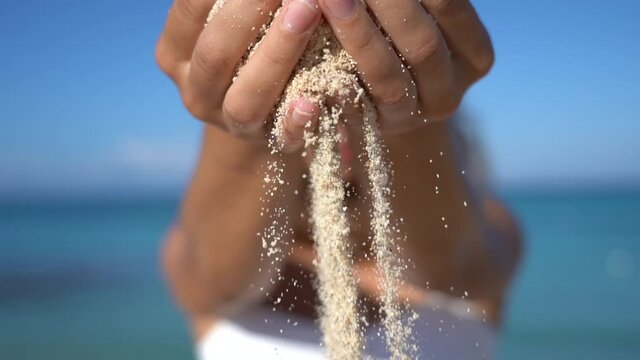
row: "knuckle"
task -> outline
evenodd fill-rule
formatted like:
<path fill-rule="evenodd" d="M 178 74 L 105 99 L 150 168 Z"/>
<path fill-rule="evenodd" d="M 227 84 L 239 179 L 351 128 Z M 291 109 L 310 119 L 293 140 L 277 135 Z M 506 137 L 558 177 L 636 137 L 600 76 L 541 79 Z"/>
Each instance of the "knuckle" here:
<path fill-rule="evenodd" d="M 495 62 L 495 54 L 492 48 L 490 47 L 488 48 L 484 48 L 482 52 L 481 50 L 474 63 L 475 69 L 478 73 L 480 77 L 482 77 L 488 74 L 492 68 Z"/>
<path fill-rule="evenodd" d="M 258 50 L 262 56 L 269 65 L 274 67 L 283 68 L 287 66 L 290 61 L 285 54 L 276 50 L 271 43 L 266 42 L 259 46 Z"/>
<path fill-rule="evenodd" d="M 192 63 L 198 67 L 208 75 L 213 75 L 221 69 L 228 65 L 227 64 L 226 60 L 222 57 L 215 44 L 207 41 L 200 41 L 195 48 L 192 57 Z"/>
<path fill-rule="evenodd" d="M 233 127 L 242 128 L 258 122 L 255 120 L 259 118 L 255 112 L 251 107 L 246 105 L 239 101 L 232 100 L 228 100 L 223 103 L 223 110 L 225 118 L 226 123 Z"/>
<path fill-rule="evenodd" d="M 367 30 L 356 32 L 353 33 L 358 35 L 353 37 L 350 42 L 350 50 L 354 51 L 361 52 L 365 51 L 371 47 L 373 43 L 377 29 L 375 28 L 367 28 Z"/>
<path fill-rule="evenodd" d="M 154 55 L 156 63 L 162 72 L 171 78 L 175 80 L 176 78 L 177 65 L 175 60 L 170 55 L 170 53 L 167 48 L 165 41 L 161 39 L 156 46 Z"/>
<path fill-rule="evenodd" d="M 409 51 L 405 56 L 406 61 L 410 64 L 419 64 L 425 62 L 427 62 L 431 59 L 437 54 L 444 49 L 444 42 L 438 37 L 433 34 L 429 34 L 431 35 L 425 36 L 419 40 L 417 48 L 413 51 Z"/>
<path fill-rule="evenodd" d="M 197 16 L 198 0 L 176 0 L 175 5 L 179 12 L 186 17 L 192 18 L 196 18 Z"/>
<path fill-rule="evenodd" d="M 377 92 L 376 98 L 377 102 L 381 105 L 388 106 L 394 106 L 398 105 L 403 104 L 410 98 L 410 93 L 409 88 L 404 81 L 394 81 L 382 87 Z"/>
<path fill-rule="evenodd" d="M 445 10 L 449 8 L 452 4 L 453 0 L 428 0 L 428 8 L 432 11 L 440 12 Z"/>
<path fill-rule="evenodd" d="M 475 81 L 483 77 L 489 73 L 495 62 L 495 53 L 490 39 L 487 37 L 478 41 L 470 52 L 470 54 L 466 60 L 466 66 L 471 76 L 471 80 Z"/>
<path fill-rule="evenodd" d="M 171 65 L 166 54 L 165 46 L 163 41 L 161 39 L 156 46 L 154 56 L 155 54 L 155 59 L 156 63 L 161 70 L 165 73 L 168 74 L 171 70 Z"/>
<path fill-rule="evenodd" d="M 200 120 L 205 121 L 208 111 L 204 102 L 199 98 L 194 91 L 186 90 L 181 92 L 183 104 L 187 110 L 191 113 L 191 115 Z"/>

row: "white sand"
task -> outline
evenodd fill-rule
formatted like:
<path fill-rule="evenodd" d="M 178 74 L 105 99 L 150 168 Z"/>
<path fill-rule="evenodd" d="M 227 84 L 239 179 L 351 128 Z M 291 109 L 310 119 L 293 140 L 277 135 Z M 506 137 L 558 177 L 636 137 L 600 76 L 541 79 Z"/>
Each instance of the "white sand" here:
<path fill-rule="evenodd" d="M 315 33 L 294 72 L 280 102 L 274 111 L 274 125 L 270 145 L 275 154 L 278 150 L 278 143 L 274 139 L 282 129 L 282 121 L 291 102 L 302 96 L 308 100 L 317 102 L 322 110 L 317 132 L 305 134 L 306 146 L 313 149 L 310 171 L 311 210 L 314 239 L 317 253 L 321 323 L 324 345 L 330 359 L 356 360 L 362 358 L 362 328 L 359 322 L 356 281 L 353 274 L 353 259 L 349 238 L 350 229 L 345 204 L 345 187 L 341 175 L 340 157 L 336 149 L 339 140 L 337 128 L 344 106 L 357 106 L 361 111 L 364 122 L 367 168 L 370 184 L 370 194 L 373 206 L 371 220 L 374 248 L 383 294 L 381 298 L 383 318 L 387 343 L 392 359 L 412 359 L 410 348 L 411 327 L 401 321 L 405 310 L 397 298 L 397 291 L 402 279 L 402 266 L 395 254 L 399 253 L 392 233 L 389 178 L 389 170 L 385 161 L 384 152 L 376 122 L 376 112 L 358 75 L 355 63 L 339 44 L 330 27 L 324 21 Z M 269 255 L 278 254 L 277 246 L 282 237 L 283 227 L 274 223 L 262 236 Z M 239 69 L 259 44 L 267 29 L 264 25 L 255 44 L 251 46 Z M 208 20 L 215 20 L 214 15 L 225 2 L 218 0 Z M 284 217 L 280 208 L 271 212 L 276 222 Z M 268 166 L 272 172 L 280 173 L 276 162 Z M 278 182 L 268 178 L 270 185 L 279 186 Z"/>

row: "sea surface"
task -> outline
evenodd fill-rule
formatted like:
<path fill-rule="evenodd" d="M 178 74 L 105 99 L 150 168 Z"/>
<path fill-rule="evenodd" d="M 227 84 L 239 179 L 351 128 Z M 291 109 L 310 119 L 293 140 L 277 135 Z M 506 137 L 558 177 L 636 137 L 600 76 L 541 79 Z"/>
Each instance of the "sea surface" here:
<path fill-rule="evenodd" d="M 163 285 L 157 263 L 158 244 L 177 210 L 177 200 L 159 198 L 142 200 L 15 201 L 0 203 L 0 359 L 190 359 L 192 355 L 188 332 Z M 571 191 L 507 191 L 505 198 L 519 218 L 526 235 L 526 257 L 513 289 L 501 342 L 501 359 L 525 359 L 640 360 L 640 191 Z"/>

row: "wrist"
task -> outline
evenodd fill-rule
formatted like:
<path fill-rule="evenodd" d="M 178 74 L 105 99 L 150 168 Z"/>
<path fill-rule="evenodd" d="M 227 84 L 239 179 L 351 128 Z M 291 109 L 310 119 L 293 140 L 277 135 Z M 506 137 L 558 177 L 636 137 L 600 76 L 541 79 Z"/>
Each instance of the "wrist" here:
<path fill-rule="evenodd" d="M 439 155 L 440 152 L 446 152 L 451 146 L 450 132 L 448 130 L 448 125 L 446 121 L 439 121 L 424 125 L 410 131 L 401 133 L 389 134 L 383 133 L 382 137 L 385 145 L 388 149 L 391 156 L 402 156 L 406 157 L 414 154 L 423 158 L 427 156 Z"/>

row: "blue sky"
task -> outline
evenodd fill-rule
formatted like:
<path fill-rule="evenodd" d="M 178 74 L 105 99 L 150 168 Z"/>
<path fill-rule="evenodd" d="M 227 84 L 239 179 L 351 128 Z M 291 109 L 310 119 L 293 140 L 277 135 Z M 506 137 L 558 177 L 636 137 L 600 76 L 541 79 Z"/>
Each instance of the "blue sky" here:
<path fill-rule="evenodd" d="M 157 70 L 153 58 L 154 45 L 171 2 L 167 0 L 56 0 L 44 0 L 37 2 L 6 2 L 0 12 L 0 196 L 22 194 L 101 194 L 175 191 L 185 183 L 197 154 L 201 126 L 186 113 L 172 84 Z M 640 71 L 637 66 L 640 55 L 640 2 L 630 0 L 606 1 L 528 0 L 509 1 L 481 0 L 474 1 L 495 42 L 497 61 L 492 73 L 468 93 L 465 103 L 489 153 L 495 178 L 500 184 L 558 186 L 616 184 L 640 184 Z"/>

